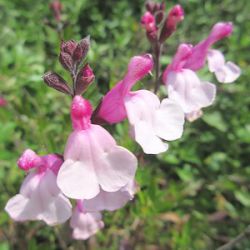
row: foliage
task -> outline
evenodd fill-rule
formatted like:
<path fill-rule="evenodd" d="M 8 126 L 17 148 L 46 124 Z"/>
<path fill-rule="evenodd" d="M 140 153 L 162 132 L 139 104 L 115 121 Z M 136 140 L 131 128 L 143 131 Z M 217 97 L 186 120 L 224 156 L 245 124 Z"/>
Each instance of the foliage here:
<path fill-rule="evenodd" d="M 247 34 L 250 27 L 248 10 L 250 6 L 248 1 L 216 1 L 180 0 L 187 16 L 175 34 L 169 41 L 161 63 L 168 64 L 180 41 L 196 43 L 205 37 L 212 25 L 218 21 L 233 21 L 235 25 L 234 35 L 219 44 L 220 49 L 227 50 L 227 58 L 238 63 L 243 70 L 242 75 L 235 85 L 218 85 L 219 91 L 216 104 L 208 109 L 201 119 L 191 124 L 187 123 L 185 133 L 181 140 L 171 143 L 169 151 L 157 157 L 153 156 L 140 157 L 140 167 L 136 178 L 140 186 L 136 199 L 124 208 L 114 213 L 106 213 L 106 228 L 95 237 L 85 243 L 73 241 L 65 237 L 67 229 L 61 227 L 49 228 L 37 222 L 19 224 L 12 222 L 4 211 L 0 215 L 0 249 L 139 249 L 198 249 L 214 249 L 239 233 L 250 223 L 250 165 L 249 161 L 250 149 L 250 99 L 247 80 L 250 76 L 249 59 L 249 49 L 250 39 Z M 7 108 L 0 108 L 0 188 L 1 192 L 0 205 L 2 211 L 8 198 L 18 191 L 23 175 L 16 167 L 16 160 L 25 148 L 31 148 L 41 154 L 52 152 L 62 152 L 67 136 L 70 132 L 69 107 L 71 99 L 44 86 L 41 77 L 51 67 L 60 73 L 62 72 L 57 59 L 59 39 L 56 33 L 44 24 L 44 19 L 51 16 L 47 1 L 13 0 L 14 1 L 0 0 L 0 21 L 0 58 L 0 94 L 8 100 Z M 99 0 L 81 1 L 64 1 L 64 19 L 69 21 L 65 34 L 65 39 L 79 39 L 90 33 L 92 40 L 92 49 L 88 57 L 97 79 L 86 96 L 96 105 L 104 92 L 122 78 L 129 58 L 133 55 L 143 53 L 149 49 L 139 22 L 143 9 L 143 1 L 103 1 Z M 125 146 L 140 156 L 142 151 L 126 136 L 127 122 L 115 126 L 115 137 L 121 145 Z M 239 245 L 237 249 L 249 249 L 250 239 Z M 177 1 L 168 1 L 166 6 L 170 8 Z M 154 78 L 148 77 L 146 85 Z"/>

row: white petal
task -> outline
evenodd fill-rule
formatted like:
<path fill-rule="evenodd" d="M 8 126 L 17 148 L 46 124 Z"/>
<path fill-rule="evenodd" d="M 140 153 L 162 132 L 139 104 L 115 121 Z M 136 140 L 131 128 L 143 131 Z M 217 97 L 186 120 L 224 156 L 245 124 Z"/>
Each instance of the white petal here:
<path fill-rule="evenodd" d="M 225 62 L 224 55 L 218 50 L 209 50 L 207 56 L 208 63 L 208 67 L 210 72 L 214 72 L 216 71 L 225 64 Z"/>
<path fill-rule="evenodd" d="M 173 101 L 169 99 L 163 99 L 159 109 L 156 112 L 154 124 L 154 129 L 157 135 L 161 138 L 168 141 L 175 140 L 181 137 L 183 132 L 184 118 L 184 114 L 181 107 L 178 105 Z"/>
<path fill-rule="evenodd" d="M 215 70 L 215 75 L 218 81 L 222 83 L 231 83 L 235 81 L 240 75 L 241 73 L 241 69 L 235 64 L 229 61 L 230 62 L 228 62 L 217 70 L 216 72 Z"/>
<path fill-rule="evenodd" d="M 102 190 L 100 192 L 97 196 L 92 199 L 88 200 L 84 200 L 83 205 L 84 203 L 84 209 L 87 211 L 99 211 L 106 210 L 113 211 L 122 207 L 130 200 L 133 198 L 133 193 L 132 195 L 129 191 L 122 189 L 121 190 L 114 192 L 106 192 Z"/>
<path fill-rule="evenodd" d="M 214 102 L 216 94 L 216 87 L 214 84 L 207 82 L 201 82 L 200 86 L 196 86 L 198 87 L 194 89 L 192 94 L 193 96 L 193 101 L 196 103 L 197 107 L 201 108 L 209 106 Z"/>
<path fill-rule="evenodd" d="M 45 221 L 48 225 L 54 225 L 63 223 L 70 218 L 71 214 L 71 209 L 72 207 L 70 202 L 67 198 L 63 196 L 56 184 L 56 178 L 55 174 L 51 171 L 47 170 L 39 186 L 39 195 L 41 208 L 41 212 L 38 216 L 38 219 Z"/>
<path fill-rule="evenodd" d="M 154 120 L 154 113 L 157 108 L 159 108 L 160 104 L 159 98 L 154 94 L 151 92 L 147 90 L 138 90 L 140 91 L 131 92 L 131 94 L 126 97 L 125 100 L 125 106 L 127 113 L 129 121 L 129 123 L 133 125 L 140 121 L 146 121 L 150 123 Z"/>
<path fill-rule="evenodd" d="M 168 84 L 169 98 L 177 102 L 182 108 L 185 113 L 189 113 L 200 109 L 207 106 L 211 105 L 214 100 L 216 92 L 216 88 L 214 84 L 209 83 L 205 82 L 201 82 L 195 73 L 191 70 L 185 69 L 180 72 L 176 73 L 172 72 L 169 75 L 168 80 Z"/>
<path fill-rule="evenodd" d="M 69 160 L 66 160 L 61 167 L 58 173 L 57 180 L 57 185 L 66 196 L 75 199 L 90 199 L 96 196 L 100 191 L 98 182 L 92 162 L 85 162 Z"/>
<path fill-rule="evenodd" d="M 35 220 L 37 219 L 37 215 L 40 211 L 40 209 L 37 205 L 39 204 L 34 204 L 33 206 L 30 202 L 30 199 L 20 194 L 17 194 L 8 201 L 5 207 L 5 209 L 6 211 L 13 220 L 18 221 Z"/>
<path fill-rule="evenodd" d="M 137 166 L 137 160 L 135 156 L 131 152 L 126 149 L 122 147 L 116 146 L 107 152 L 103 154 L 101 158 L 95 163 L 97 164 L 95 169 L 97 174 L 99 183 L 104 191 L 113 192 L 117 191 L 121 188 L 127 185 L 130 181 L 134 179 L 135 174 Z"/>
<path fill-rule="evenodd" d="M 145 154 L 158 154 L 167 151 L 168 147 L 168 145 L 167 144 L 162 142 L 162 141 L 155 133 L 152 126 L 150 126 L 147 122 L 141 121 L 134 125 L 134 133 L 136 142 L 141 146 Z"/>

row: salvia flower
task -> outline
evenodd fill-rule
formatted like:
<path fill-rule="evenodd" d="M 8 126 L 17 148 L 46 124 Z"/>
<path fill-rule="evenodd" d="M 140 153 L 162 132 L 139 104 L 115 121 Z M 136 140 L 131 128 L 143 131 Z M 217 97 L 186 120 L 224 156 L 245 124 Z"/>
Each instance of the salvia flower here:
<path fill-rule="evenodd" d="M 98 125 L 91 124 L 90 120 L 92 112 L 92 108 L 89 102 L 80 96 L 75 96 L 72 103 L 71 112 L 71 117 L 74 131 L 73 132 L 68 139 L 64 154 L 64 162 L 59 171 L 57 179 L 57 183 L 64 194 L 68 197 L 76 199 L 91 199 L 98 195 L 101 190 L 108 192 L 116 192 L 130 183 L 134 178 L 137 165 L 137 160 L 135 156 L 125 148 L 118 146 L 113 138 L 105 129 Z"/>
<path fill-rule="evenodd" d="M 167 67 L 163 74 L 163 81 L 166 85 L 168 90 L 168 95 L 170 99 L 176 102 L 181 106 L 183 110 L 186 115 L 193 112 L 198 112 L 202 108 L 206 107 L 212 104 L 215 98 L 216 92 L 216 88 L 214 84 L 207 82 L 201 81 L 198 77 L 195 72 L 188 68 L 184 68 L 185 63 L 192 55 L 192 46 L 187 44 L 181 44 L 178 49 L 176 54 L 173 59 L 171 64 Z"/>
<path fill-rule="evenodd" d="M 18 221 L 37 220 L 41 220 L 49 225 L 53 225 L 63 223 L 71 217 L 71 209 L 72 207 L 70 202 L 61 192 L 56 183 L 56 175 L 62 163 L 62 158 L 55 154 L 51 154 L 40 157 L 31 150 L 26 150 L 21 157 L 18 162 L 19 167 L 25 171 L 32 170 L 25 179 L 20 189 L 20 193 L 11 198 L 7 203 L 5 209 L 12 219 Z"/>
<path fill-rule="evenodd" d="M 101 106 L 98 111 L 97 117 L 109 123 L 116 123 L 127 117 L 131 127 L 131 133 L 137 143 L 139 143 L 143 149 L 145 153 L 152 154 L 160 153 L 166 151 L 169 147 L 160 139 L 171 141 L 180 138 L 183 132 L 184 116 L 182 109 L 172 101 L 168 99 L 164 99 L 161 103 L 157 96 L 148 90 L 131 91 L 132 86 L 142 77 L 150 71 L 153 65 L 152 57 L 148 54 L 143 56 L 137 56 L 132 58 L 128 66 L 128 70 L 123 80 L 118 83 L 103 99 Z"/>

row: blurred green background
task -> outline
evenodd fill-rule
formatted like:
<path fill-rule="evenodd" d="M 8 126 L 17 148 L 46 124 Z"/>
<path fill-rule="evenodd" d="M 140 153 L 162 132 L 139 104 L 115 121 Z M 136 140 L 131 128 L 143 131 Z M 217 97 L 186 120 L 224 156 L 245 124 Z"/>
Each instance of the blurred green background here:
<path fill-rule="evenodd" d="M 45 86 L 41 77 L 47 70 L 54 70 L 70 79 L 58 62 L 59 40 L 57 33 L 45 24 L 46 19 L 53 20 L 48 0 L 0 0 L 0 94 L 8 101 L 8 105 L 0 110 L 0 250 L 14 249 L 49 250 L 59 249 L 142 250 L 200 250 L 215 249 L 240 233 L 250 222 L 250 99 L 249 86 L 250 68 L 248 64 L 250 57 L 250 18 L 249 14 L 250 4 L 248 0 L 235 1 L 231 0 L 216 1 L 208 0 L 179 1 L 185 11 L 185 21 L 180 24 L 176 33 L 167 41 L 162 62 L 164 66 L 169 62 L 180 42 L 196 43 L 205 37 L 213 24 L 219 21 L 232 21 L 235 26 L 233 35 L 215 46 L 226 53 L 226 58 L 235 62 L 242 68 L 242 75 L 235 84 L 227 85 L 218 84 L 218 93 L 215 105 L 206 109 L 203 117 L 193 123 L 186 123 L 184 136 L 179 140 L 170 144 L 170 151 L 158 156 L 142 156 L 141 150 L 128 136 L 128 126 L 126 122 L 109 128 L 113 133 L 118 143 L 128 148 L 140 157 L 140 166 L 136 177 L 141 189 L 133 201 L 125 207 L 113 213 L 104 213 L 105 229 L 86 242 L 73 241 L 69 236 L 67 225 L 51 228 L 42 223 L 34 222 L 20 224 L 12 222 L 3 209 L 8 199 L 17 193 L 25 174 L 17 168 L 16 161 L 25 148 L 30 148 L 41 154 L 52 152 L 62 153 L 67 137 L 71 130 L 69 115 L 70 98 Z M 92 48 L 87 58 L 96 75 L 96 80 L 85 95 L 95 106 L 106 91 L 123 77 L 129 60 L 133 55 L 151 52 L 140 23 L 140 18 L 145 10 L 143 0 L 126 1 L 98 0 L 64 0 L 63 19 L 69 23 L 64 33 L 64 38 L 78 40 L 90 33 L 92 41 Z M 233 249 L 244 250 L 250 249 L 250 237 Z M 205 70 L 199 73 L 205 79 L 215 82 L 217 81 Z M 145 88 L 154 79 L 150 76 L 143 80 Z M 166 1 L 167 10 L 178 1 Z"/>

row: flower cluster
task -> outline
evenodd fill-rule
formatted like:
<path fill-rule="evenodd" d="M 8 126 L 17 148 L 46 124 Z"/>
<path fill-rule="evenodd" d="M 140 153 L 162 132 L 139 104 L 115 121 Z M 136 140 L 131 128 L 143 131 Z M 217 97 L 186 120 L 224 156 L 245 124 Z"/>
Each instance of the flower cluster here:
<path fill-rule="evenodd" d="M 141 22 L 152 45 L 154 57 L 149 54 L 135 56 L 131 58 L 124 76 L 102 99 L 94 111 L 89 100 L 84 99 L 81 95 L 86 92 L 88 87 L 93 81 L 95 76 L 86 59 L 90 44 L 89 36 L 78 42 L 73 40 L 62 42 L 59 60 L 61 64 L 72 76 L 72 86 L 65 81 L 62 76 L 54 72 L 49 72 L 44 75 L 44 81 L 48 86 L 72 97 L 71 111 L 72 131 L 68 138 L 63 155 L 53 154 L 39 156 L 30 149 L 26 150 L 18 161 L 19 168 L 28 173 L 21 187 L 20 192 L 8 201 L 5 209 L 15 221 L 40 220 L 51 226 L 65 222 L 70 218 L 70 226 L 73 231 L 73 238 L 85 240 L 105 226 L 102 220 L 102 210 L 113 211 L 122 207 L 133 198 L 137 188 L 135 177 L 137 166 L 137 158 L 130 151 L 118 145 L 112 136 L 102 125 L 119 123 L 127 119 L 130 126 L 128 133 L 141 147 L 145 154 L 158 154 L 168 150 L 167 142 L 178 139 L 182 136 L 185 118 L 189 120 L 197 119 L 202 113 L 202 108 L 212 105 L 216 94 L 216 86 L 209 82 L 200 80 L 196 72 L 205 66 L 207 59 L 209 70 L 214 73 L 219 82 L 230 83 L 236 80 L 240 74 L 240 68 L 232 62 L 226 62 L 221 51 L 209 49 L 214 43 L 232 33 L 232 23 L 217 23 L 212 29 L 208 37 L 194 46 L 185 43 L 180 44 L 172 61 L 160 76 L 159 58 L 162 44 L 175 30 L 177 25 L 184 17 L 184 12 L 179 4 L 172 8 L 166 18 L 164 14 L 165 4 L 155 4 L 150 2 L 146 4 L 147 11 L 143 16 Z M 156 72 L 155 92 L 147 89 L 132 90 L 133 86 L 153 70 Z M 160 79 L 165 85 L 169 96 L 160 99 L 157 93 Z"/>

